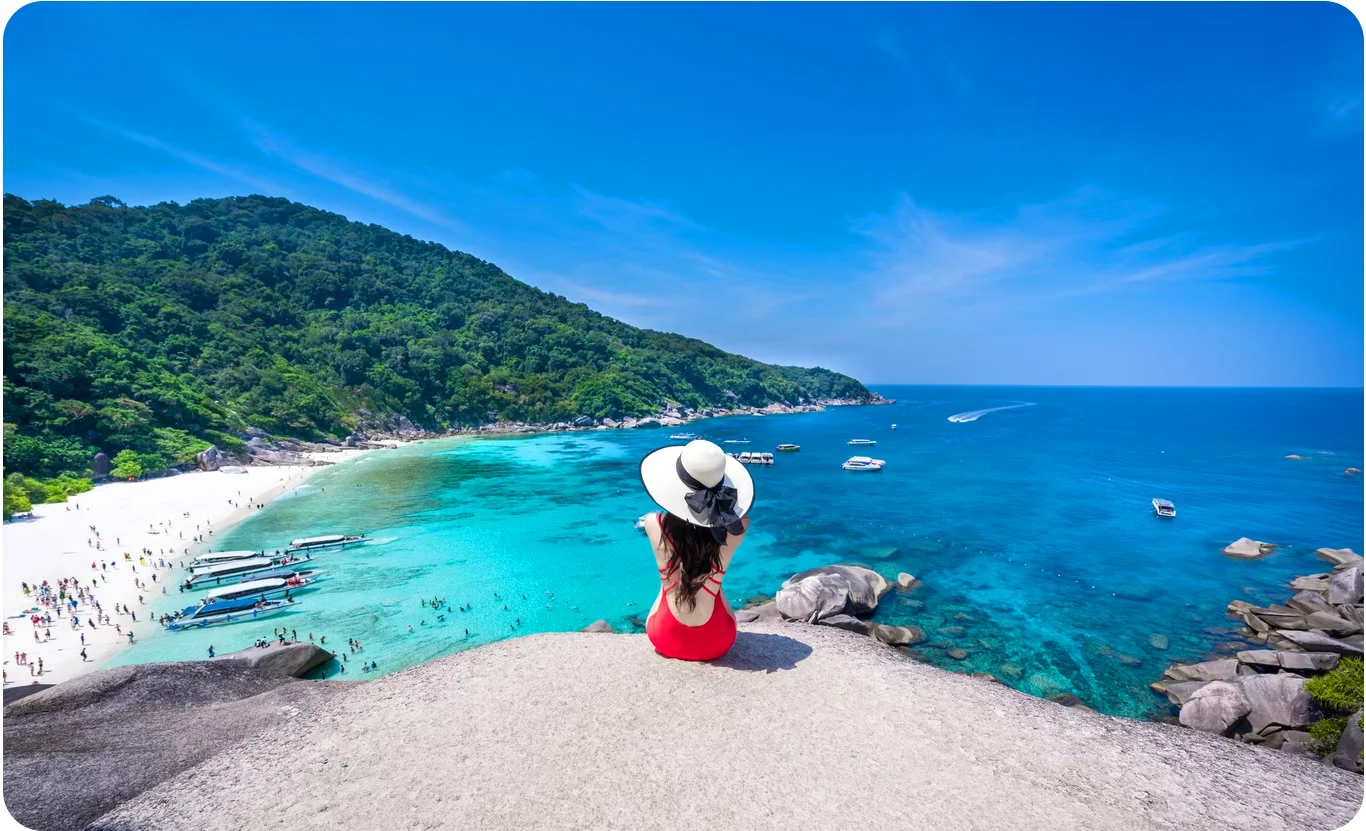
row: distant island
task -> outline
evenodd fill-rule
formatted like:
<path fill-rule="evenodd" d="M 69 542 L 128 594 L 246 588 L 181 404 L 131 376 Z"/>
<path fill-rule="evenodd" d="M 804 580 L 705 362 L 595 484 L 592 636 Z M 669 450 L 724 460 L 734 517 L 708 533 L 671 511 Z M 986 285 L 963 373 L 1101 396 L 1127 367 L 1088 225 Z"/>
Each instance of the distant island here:
<path fill-rule="evenodd" d="M 764 364 L 679 335 L 635 328 L 521 282 L 474 256 L 280 198 L 251 196 L 132 207 L 110 196 L 77 206 L 4 197 L 4 467 L 7 478 L 20 477 L 10 492 L 60 499 L 79 490 L 97 452 L 111 458 L 113 476 L 140 475 L 190 463 L 212 444 L 229 453 L 245 452 L 247 429 L 307 440 L 333 439 L 386 420 L 440 432 L 502 422 L 546 424 L 585 418 L 623 420 L 683 409 L 808 405 L 819 400 L 867 401 L 873 397 L 863 383 L 834 371 Z"/>

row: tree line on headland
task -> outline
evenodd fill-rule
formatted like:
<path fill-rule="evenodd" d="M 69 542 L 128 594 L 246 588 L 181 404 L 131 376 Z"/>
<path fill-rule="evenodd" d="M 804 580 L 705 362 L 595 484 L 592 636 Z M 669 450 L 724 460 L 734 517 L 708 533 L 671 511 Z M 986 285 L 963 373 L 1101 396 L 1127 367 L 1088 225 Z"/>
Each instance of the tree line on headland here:
<path fill-rule="evenodd" d="M 237 451 L 246 426 L 307 440 L 346 435 L 362 413 L 399 414 L 435 431 L 505 420 L 547 423 L 583 416 L 618 418 L 656 414 L 667 405 L 693 407 L 805 403 L 821 398 L 868 399 L 869 391 L 855 379 L 828 370 L 773 366 L 725 352 L 696 339 L 632 327 L 525 284 L 473 256 L 280 198 L 253 196 L 131 207 L 109 196 L 78 206 L 4 196 L 4 465 L 7 476 L 41 477 L 24 491 L 64 499 L 65 481 L 85 475 L 96 451 L 110 454 L 121 472 L 151 472 L 186 463 L 211 443 Z"/>

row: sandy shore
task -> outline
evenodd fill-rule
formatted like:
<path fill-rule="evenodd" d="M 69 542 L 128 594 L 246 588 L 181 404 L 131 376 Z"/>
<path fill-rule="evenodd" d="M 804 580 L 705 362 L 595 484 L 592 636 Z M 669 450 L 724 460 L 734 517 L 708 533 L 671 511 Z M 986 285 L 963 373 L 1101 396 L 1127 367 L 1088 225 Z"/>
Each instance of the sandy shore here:
<path fill-rule="evenodd" d="M 861 826 L 900 829 L 1239 829 L 1324 831 L 1344 825 L 1362 805 L 1362 777 L 1314 761 L 1170 725 L 1126 720 L 1062 706 L 991 683 L 910 661 L 864 636 L 800 623 L 743 625 L 732 652 L 713 664 L 672 661 L 657 656 L 644 635 L 544 634 L 515 638 L 443 658 L 375 681 L 343 686 L 313 707 L 149 789 L 90 826 L 105 831 L 227 831 L 267 824 L 294 829 L 402 827 L 432 829 L 774 829 Z M 262 709 L 286 710 L 270 699 Z"/>
<path fill-rule="evenodd" d="M 323 468 L 315 465 L 248 466 L 245 473 L 196 472 L 129 483 L 108 483 L 60 504 L 34 505 L 33 518 L 4 523 L 3 571 L 0 580 L 4 616 L 12 633 L 3 637 L 4 684 L 59 683 L 94 669 L 116 650 L 129 647 L 127 632 L 139 633 L 157 625 L 150 617 L 150 600 L 171 589 L 182 572 L 180 564 L 201 535 L 207 547 L 233 524 Z M 73 578 L 90 589 L 110 622 L 92 629 L 87 621 L 96 617 L 94 608 L 82 602 L 76 611 L 82 626 L 75 631 L 66 610 L 49 625 L 33 627 L 25 613 L 39 604 L 22 592 L 22 584 L 37 585 L 46 580 L 54 587 L 61 578 Z M 304 455 L 324 462 L 341 462 L 369 451 L 351 449 Z M 27 653 L 27 666 L 17 663 L 15 652 Z M 131 607 L 131 613 L 114 612 L 115 605 Z M 152 553 L 145 564 L 139 562 L 145 548 Z M 39 657 L 44 662 L 41 675 L 36 671 Z M 166 567 L 155 567 L 164 555 Z"/>

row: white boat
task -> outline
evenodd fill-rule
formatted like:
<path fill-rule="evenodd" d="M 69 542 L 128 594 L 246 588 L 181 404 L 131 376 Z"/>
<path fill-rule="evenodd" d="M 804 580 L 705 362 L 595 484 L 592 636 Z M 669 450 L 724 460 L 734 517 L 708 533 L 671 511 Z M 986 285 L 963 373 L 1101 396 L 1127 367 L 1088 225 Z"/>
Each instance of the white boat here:
<path fill-rule="evenodd" d="M 1166 517 L 1170 518 L 1176 516 L 1176 510 L 1174 504 L 1170 501 L 1165 499 L 1153 498 L 1152 504 L 1156 513 L 1159 517 Z"/>
<path fill-rule="evenodd" d="M 842 469 L 847 471 L 870 472 L 881 471 L 885 464 L 885 461 L 864 456 L 854 456 L 849 459 L 842 465 Z"/>
<path fill-rule="evenodd" d="M 747 444 L 751 442 L 747 439 L 734 439 L 732 440 L 724 440 L 723 443 L 726 444 Z"/>
<path fill-rule="evenodd" d="M 772 453 L 753 451 L 754 452 L 747 451 L 737 454 L 730 454 L 743 464 L 750 465 L 770 465 L 774 464 L 774 458 Z"/>
<path fill-rule="evenodd" d="M 321 575 L 323 571 L 316 569 L 300 569 L 297 564 L 285 565 L 265 571 L 252 573 L 230 580 L 223 581 L 223 585 L 239 585 L 265 579 L 298 577 L 309 578 Z"/>
<path fill-rule="evenodd" d="M 266 557 L 255 557 L 213 565 L 202 566 L 194 568 L 184 584 L 187 589 L 201 588 L 205 586 L 216 586 L 239 582 L 238 578 L 247 575 L 266 571 L 279 567 L 276 560 Z"/>
<path fill-rule="evenodd" d="M 217 602 L 247 598 L 263 599 L 282 596 L 311 586 L 318 579 L 316 571 L 313 576 L 301 576 L 296 574 L 289 577 L 275 577 L 252 580 L 232 586 L 217 588 L 207 592 L 198 605 L 202 606 Z"/>
<path fill-rule="evenodd" d="M 848 445 L 853 446 L 871 446 L 876 445 L 877 441 L 866 439 L 853 439 L 848 442 Z"/>
<path fill-rule="evenodd" d="M 794 444 L 779 444 L 776 448 L 777 451 L 786 452 L 800 451 L 800 445 Z"/>
<path fill-rule="evenodd" d="M 189 568 L 192 569 L 198 567 L 219 564 L 237 560 L 253 558 L 262 556 L 259 552 L 248 550 L 238 550 L 236 551 L 212 552 L 198 555 L 191 562 Z"/>
<path fill-rule="evenodd" d="M 340 548 L 361 543 L 365 541 L 364 535 L 349 536 L 343 535 L 325 535 L 313 537 L 296 539 L 289 543 L 287 550 L 299 552 L 321 550 L 335 548 Z"/>
<path fill-rule="evenodd" d="M 897 429 L 897 425 L 896 424 L 892 424 L 891 426 L 891 430 L 895 431 Z"/>
<path fill-rule="evenodd" d="M 701 437 L 697 434 L 689 433 L 676 433 L 669 436 L 670 440 L 683 440 L 687 441 L 696 440 Z"/>
<path fill-rule="evenodd" d="M 212 625 L 240 622 L 250 622 L 298 606 L 299 601 L 273 600 L 261 601 L 248 598 L 230 601 L 223 601 L 202 606 L 194 610 L 193 614 L 180 614 L 167 625 L 167 629 L 174 631 L 181 631 L 206 627 Z"/>

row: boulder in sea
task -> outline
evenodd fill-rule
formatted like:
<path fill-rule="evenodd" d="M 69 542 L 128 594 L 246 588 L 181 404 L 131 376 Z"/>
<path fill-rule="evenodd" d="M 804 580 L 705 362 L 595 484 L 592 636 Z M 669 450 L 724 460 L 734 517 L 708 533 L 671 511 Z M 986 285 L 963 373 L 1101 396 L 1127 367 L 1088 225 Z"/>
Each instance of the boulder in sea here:
<path fill-rule="evenodd" d="M 906 590 L 911 588 L 919 581 L 912 575 L 905 572 L 900 572 L 896 579 L 896 584 L 899 589 Z"/>
<path fill-rule="evenodd" d="M 1023 674 L 1023 669 L 1018 665 L 1011 663 L 999 664 L 998 668 L 1002 675 L 1013 680 L 1019 680 Z"/>
<path fill-rule="evenodd" d="M 874 639 L 884 643 L 895 645 L 911 645 L 925 640 L 925 635 L 919 627 L 911 626 L 897 626 L 873 623 L 868 625 L 867 630 L 869 635 Z"/>
<path fill-rule="evenodd" d="M 1349 548 L 1337 549 L 1325 548 L 1315 550 L 1316 556 L 1336 566 L 1347 563 L 1362 563 L 1364 559 Z"/>
<path fill-rule="evenodd" d="M 1322 574 L 1306 575 L 1294 578 L 1290 583 L 1290 588 L 1298 591 L 1302 590 L 1327 592 L 1331 575 L 1327 573 Z"/>
<path fill-rule="evenodd" d="M 642 418 L 637 421 L 635 425 L 636 428 L 657 428 L 661 426 L 660 420 L 656 418 Z"/>
<path fill-rule="evenodd" d="M 620 422 L 614 419 L 610 418 L 603 418 L 602 421 L 602 425 L 609 428 L 615 428 L 620 426 Z"/>
<path fill-rule="evenodd" d="M 1226 681 L 1231 680 L 1236 676 L 1238 661 L 1231 658 L 1186 665 L 1178 665 L 1170 667 L 1163 672 L 1163 677 L 1175 681 Z"/>
<path fill-rule="evenodd" d="M 580 631 L 588 633 L 612 633 L 614 631 L 608 621 L 601 619 L 590 624 Z"/>
<path fill-rule="evenodd" d="M 1237 684 L 1250 707 L 1247 717 L 1254 735 L 1262 737 L 1267 735 L 1274 729 L 1294 729 L 1306 727 L 1316 719 L 1316 709 L 1308 694 L 1304 690 L 1305 678 L 1296 675 L 1284 674 L 1263 674 L 1239 678 Z"/>
<path fill-rule="evenodd" d="M 1169 638 L 1163 634 L 1155 633 L 1150 635 L 1149 640 L 1150 645 L 1155 649 L 1162 650 L 1167 650 L 1169 647 Z"/>
<path fill-rule="evenodd" d="M 199 452 L 196 456 L 196 465 L 199 470 L 206 471 L 211 471 L 218 470 L 222 462 L 222 454 L 216 446 L 211 445 L 206 449 Z"/>
<path fill-rule="evenodd" d="M 1205 686 L 1212 683 L 1228 683 L 1226 682 L 1196 681 L 1182 681 L 1180 682 L 1169 682 L 1164 685 L 1163 691 L 1171 703 L 1179 707 L 1184 706 L 1196 692 Z"/>
<path fill-rule="evenodd" d="M 1252 704 L 1236 684 L 1225 681 L 1213 681 L 1196 690 L 1180 710 L 1179 722 L 1186 727 L 1220 735 L 1227 735 L 1236 723 L 1252 710 Z"/>
<path fill-rule="evenodd" d="M 1362 724 L 1363 712 L 1359 709 L 1348 721 L 1334 751 L 1328 758 L 1333 765 L 1359 774 L 1363 772 L 1363 729 Z"/>
<path fill-rule="evenodd" d="M 308 641 L 283 644 L 272 643 L 265 647 L 253 647 L 216 657 L 214 661 L 231 663 L 270 674 L 302 678 L 308 673 L 334 659 L 336 655 Z"/>
<path fill-rule="evenodd" d="M 872 570 L 858 566 L 832 565 L 800 572 L 783 583 L 776 596 L 777 609 L 785 619 L 812 622 L 838 614 L 869 615 L 876 610 L 879 598 L 891 587 L 888 581 Z"/>
<path fill-rule="evenodd" d="M 946 654 L 950 657 L 956 660 L 965 660 L 970 654 L 964 649 L 955 647 L 947 650 Z"/>
<path fill-rule="evenodd" d="M 1236 657 L 1241 664 L 1272 669 L 1280 668 L 1280 653 L 1274 650 L 1245 650 L 1237 653 Z"/>
<path fill-rule="evenodd" d="M 1363 600 L 1363 567 L 1358 565 L 1333 574 L 1330 579 L 1327 595 L 1328 602 L 1335 605 L 1352 604 L 1361 604 Z"/>
<path fill-rule="evenodd" d="M 1223 549 L 1223 553 L 1228 556 L 1240 559 L 1256 559 L 1267 555 L 1275 548 L 1273 544 L 1257 541 L 1244 537 L 1230 544 Z"/>
<path fill-rule="evenodd" d="M 596 422 L 592 417 L 586 415 L 577 417 L 570 422 L 571 426 L 579 428 L 595 426 Z"/>

